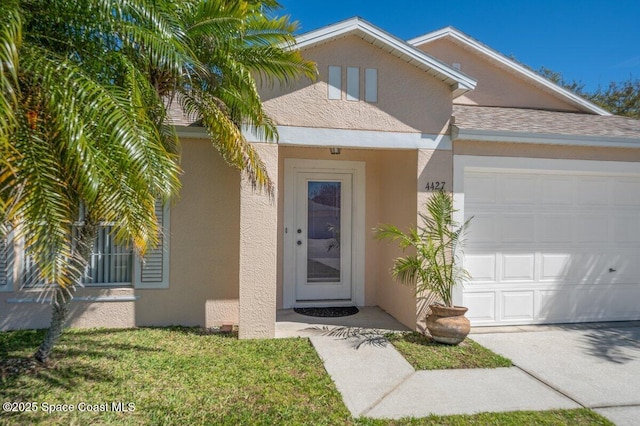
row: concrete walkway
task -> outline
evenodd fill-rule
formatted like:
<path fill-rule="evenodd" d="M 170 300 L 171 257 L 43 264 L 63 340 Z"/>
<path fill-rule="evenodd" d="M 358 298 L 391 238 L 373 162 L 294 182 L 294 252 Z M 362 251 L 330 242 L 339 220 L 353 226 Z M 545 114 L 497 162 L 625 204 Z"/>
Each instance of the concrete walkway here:
<path fill-rule="evenodd" d="M 353 416 L 379 418 L 423 417 L 431 414 L 442 415 L 525 410 L 567 409 L 585 407 L 592 408 L 618 425 L 637 425 L 640 413 L 640 327 L 613 327 L 604 325 L 596 329 L 577 326 L 492 329 L 478 329 L 471 337 L 483 345 L 511 359 L 516 366 L 510 368 L 453 370 L 415 371 L 391 345 L 366 328 L 368 320 L 381 333 L 385 330 L 407 330 L 390 316 L 377 308 L 366 308 L 353 317 L 327 319 L 304 317 L 289 311 L 279 312 L 276 334 L 280 337 L 295 336 L 309 337 Z"/>

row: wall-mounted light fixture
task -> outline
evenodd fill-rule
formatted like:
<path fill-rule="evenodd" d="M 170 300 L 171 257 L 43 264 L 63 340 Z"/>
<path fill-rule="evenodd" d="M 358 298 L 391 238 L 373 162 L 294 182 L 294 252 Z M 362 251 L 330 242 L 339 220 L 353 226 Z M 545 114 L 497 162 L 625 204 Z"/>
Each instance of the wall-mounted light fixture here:
<path fill-rule="evenodd" d="M 330 147 L 330 153 L 333 155 L 339 155 L 341 152 L 341 148 L 337 147 Z"/>

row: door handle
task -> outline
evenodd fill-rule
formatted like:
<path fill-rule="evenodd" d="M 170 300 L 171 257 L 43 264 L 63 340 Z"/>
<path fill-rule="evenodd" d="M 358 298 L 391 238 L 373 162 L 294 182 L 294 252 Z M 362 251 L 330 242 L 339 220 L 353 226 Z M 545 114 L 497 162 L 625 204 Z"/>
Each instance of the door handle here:
<path fill-rule="evenodd" d="M 297 229 L 297 233 L 299 234 L 303 232 L 302 231 L 301 229 Z"/>
<path fill-rule="evenodd" d="M 300 240 L 298 240 L 297 243 L 297 245 L 302 245 L 302 241 Z"/>

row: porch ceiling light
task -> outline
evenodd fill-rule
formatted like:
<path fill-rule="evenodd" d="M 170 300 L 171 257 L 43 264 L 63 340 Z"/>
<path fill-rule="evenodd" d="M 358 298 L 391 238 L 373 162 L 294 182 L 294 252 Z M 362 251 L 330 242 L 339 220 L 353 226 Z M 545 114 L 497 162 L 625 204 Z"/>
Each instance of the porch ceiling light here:
<path fill-rule="evenodd" d="M 341 148 L 337 147 L 330 147 L 330 153 L 333 155 L 339 155 L 341 152 Z"/>

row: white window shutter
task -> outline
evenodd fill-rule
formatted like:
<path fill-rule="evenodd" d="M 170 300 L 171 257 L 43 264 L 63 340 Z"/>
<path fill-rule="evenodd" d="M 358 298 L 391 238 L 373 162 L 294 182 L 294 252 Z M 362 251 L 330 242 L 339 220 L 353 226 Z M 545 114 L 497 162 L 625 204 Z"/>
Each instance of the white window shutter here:
<path fill-rule="evenodd" d="M 360 81 L 359 77 L 360 69 L 357 67 L 347 67 L 347 100 L 352 101 L 358 101 L 360 98 Z"/>
<path fill-rule="evenodd" d="M 378 87 L 377 78 L 377 69 L 373 68 L 365 68 L 365 101 L 374 103 L 378 101 L 378 95 L 377 91 Z"/>
<path fill-rule="evenodd" d="M 138 259 L 135 263 L 135 271 L 134 287 L 142 289 L 160 289 L 169 287 L 169 257 L 170 227 L 169 208 L 168 204 L 163 206 L 161 202 L 156 202 L 156 214 L 160 227 L 159 243 L 157 247 L 148 249 L 144 259 Z"/>
<path fill-rule="evenodd" d="M 6 237 L 0 239 L 0 292 L 5 292 L 13 291 L 13 240 L 10 232 Z"/>
<path fill-rule="evenodd" d="M 342 81 L 342 75 L 340 66 L 329 66 L 328 75 L 328 99 L 337 100 L 341 99 Z"/>

